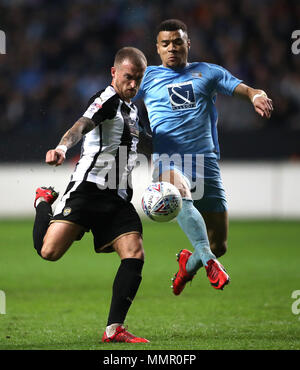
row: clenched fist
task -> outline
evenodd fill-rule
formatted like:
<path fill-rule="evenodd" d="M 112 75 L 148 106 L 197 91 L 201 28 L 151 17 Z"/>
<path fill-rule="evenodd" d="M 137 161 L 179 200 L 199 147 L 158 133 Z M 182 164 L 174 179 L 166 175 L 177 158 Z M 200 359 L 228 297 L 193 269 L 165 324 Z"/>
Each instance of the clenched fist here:
<path fill-rule="evenodd" d="M 51 165 L 59 166 L 60 165 L 64 162 L 65 158 L 65 152 L 61 149 L 51 149 L 53 150 L 49 150 L 46 154 L 46 157 L 45 162 Z"/>

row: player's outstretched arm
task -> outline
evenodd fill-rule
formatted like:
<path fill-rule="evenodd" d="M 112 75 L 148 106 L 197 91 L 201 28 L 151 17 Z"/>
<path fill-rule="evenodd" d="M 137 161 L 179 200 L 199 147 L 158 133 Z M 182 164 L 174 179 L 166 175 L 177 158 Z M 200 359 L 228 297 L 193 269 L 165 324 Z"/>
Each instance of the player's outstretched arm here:
<path fill-rule="evenodd" d="M 77 144 L 81 140 L 84 135 L 90 131 L 95 127 L 95 123 L 90 119 L 85 117 L 81 117 L 63 136 L 57 147 L 54 149 L 49 150 L 46 154 L 46 158 L 45 162 L 51 165 L 59 166 L 64 162 L 66 153 L 67 150 Z"/>
<path fill-rule="evenodd" d="M 258 89 L 254 89 L 250 87 L 245 84 L 241 83 L 236 87 L 234 91 L 234 95 L 237 96 L 248 98 L 252 103 L 256 112 L 263 117 L 270 118 L 273 110 L 273 106 L 272 101 L 263 90 Z"/>

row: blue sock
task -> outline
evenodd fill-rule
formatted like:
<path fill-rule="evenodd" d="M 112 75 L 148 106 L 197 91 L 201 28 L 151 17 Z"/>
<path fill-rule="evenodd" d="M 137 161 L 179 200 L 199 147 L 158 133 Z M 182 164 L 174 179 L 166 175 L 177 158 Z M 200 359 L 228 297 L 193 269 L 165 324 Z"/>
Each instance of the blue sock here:
<path fill-rule="evenodd" d="M 178 223 L 189 239 L 194 248 L 194 252 L 193 253 L 188 260 L 186 267 L 187 272 L 192 274 L 196 273 L 201 266 L 206 265 L 208 260 L 212 259 L 216 259 L 215 255 L 211 251 L 210 247 L 205 223 L 203 218 L 199 211 L 195 208 L 191 199 L 183 199 L 182 208 L 177 218 Z"/>

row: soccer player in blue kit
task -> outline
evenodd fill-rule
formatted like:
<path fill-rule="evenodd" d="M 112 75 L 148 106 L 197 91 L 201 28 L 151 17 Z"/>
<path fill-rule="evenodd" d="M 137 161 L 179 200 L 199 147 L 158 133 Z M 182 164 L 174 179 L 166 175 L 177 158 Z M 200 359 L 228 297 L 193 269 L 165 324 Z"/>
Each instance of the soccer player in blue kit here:
<path fill-rule="evenodd" d="M 143 98 L 147 110 L 152 133 L 153 147 L 154 181 L 167 181 L 173 183 L 180 191 L 183 201 L 182 209 L 177 217 L 178 223 L 189 239 L 194 249 L 193 253 L 185 248 L 176 255 L 180 270 L 174 275 L 172 288 L 175 295 L 179 295 L 188 281 L 192 280 L 200 267 L 204 266 L 211 285 L 217 289 L 223 289 L 230 279 L 226 271 L 217 259 L 227 251 L 228 216 L 226 198 L 218 164 L 220 156 L 217 131 L 217 121 L 218 117 L 215 105 L 217 93 L 237 96 L 248 99 L 253 105 L 256 112 L 263 117 L 269 118 L 273 109 L 272 102 L 264 91 L 249 87 L 222 67 L 214 64 L 201 62 L 188 63 L 188 53 L 190 46 L 186 25 L 181 20 L 169 19 L 159 25 L 157 35 L 157 50 L 163 65 L 147 67 L 137 98 Z M 203 191 L 195 191 L 195 184 Z"/>

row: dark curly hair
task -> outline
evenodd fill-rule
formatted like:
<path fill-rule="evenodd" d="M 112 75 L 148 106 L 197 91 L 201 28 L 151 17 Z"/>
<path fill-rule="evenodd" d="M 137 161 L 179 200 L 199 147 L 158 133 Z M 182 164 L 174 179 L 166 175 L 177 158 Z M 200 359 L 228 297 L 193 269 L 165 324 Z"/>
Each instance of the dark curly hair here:
<path fill-rule="evenodd" d="M 185 23 L 180 20 L 176 19 L 168 19 L 162 22 L 161 22 L 157 28 L 157 34 L 162 31 L 176 31 L 180 29 L 187 33 L 187 27 Z"/>

